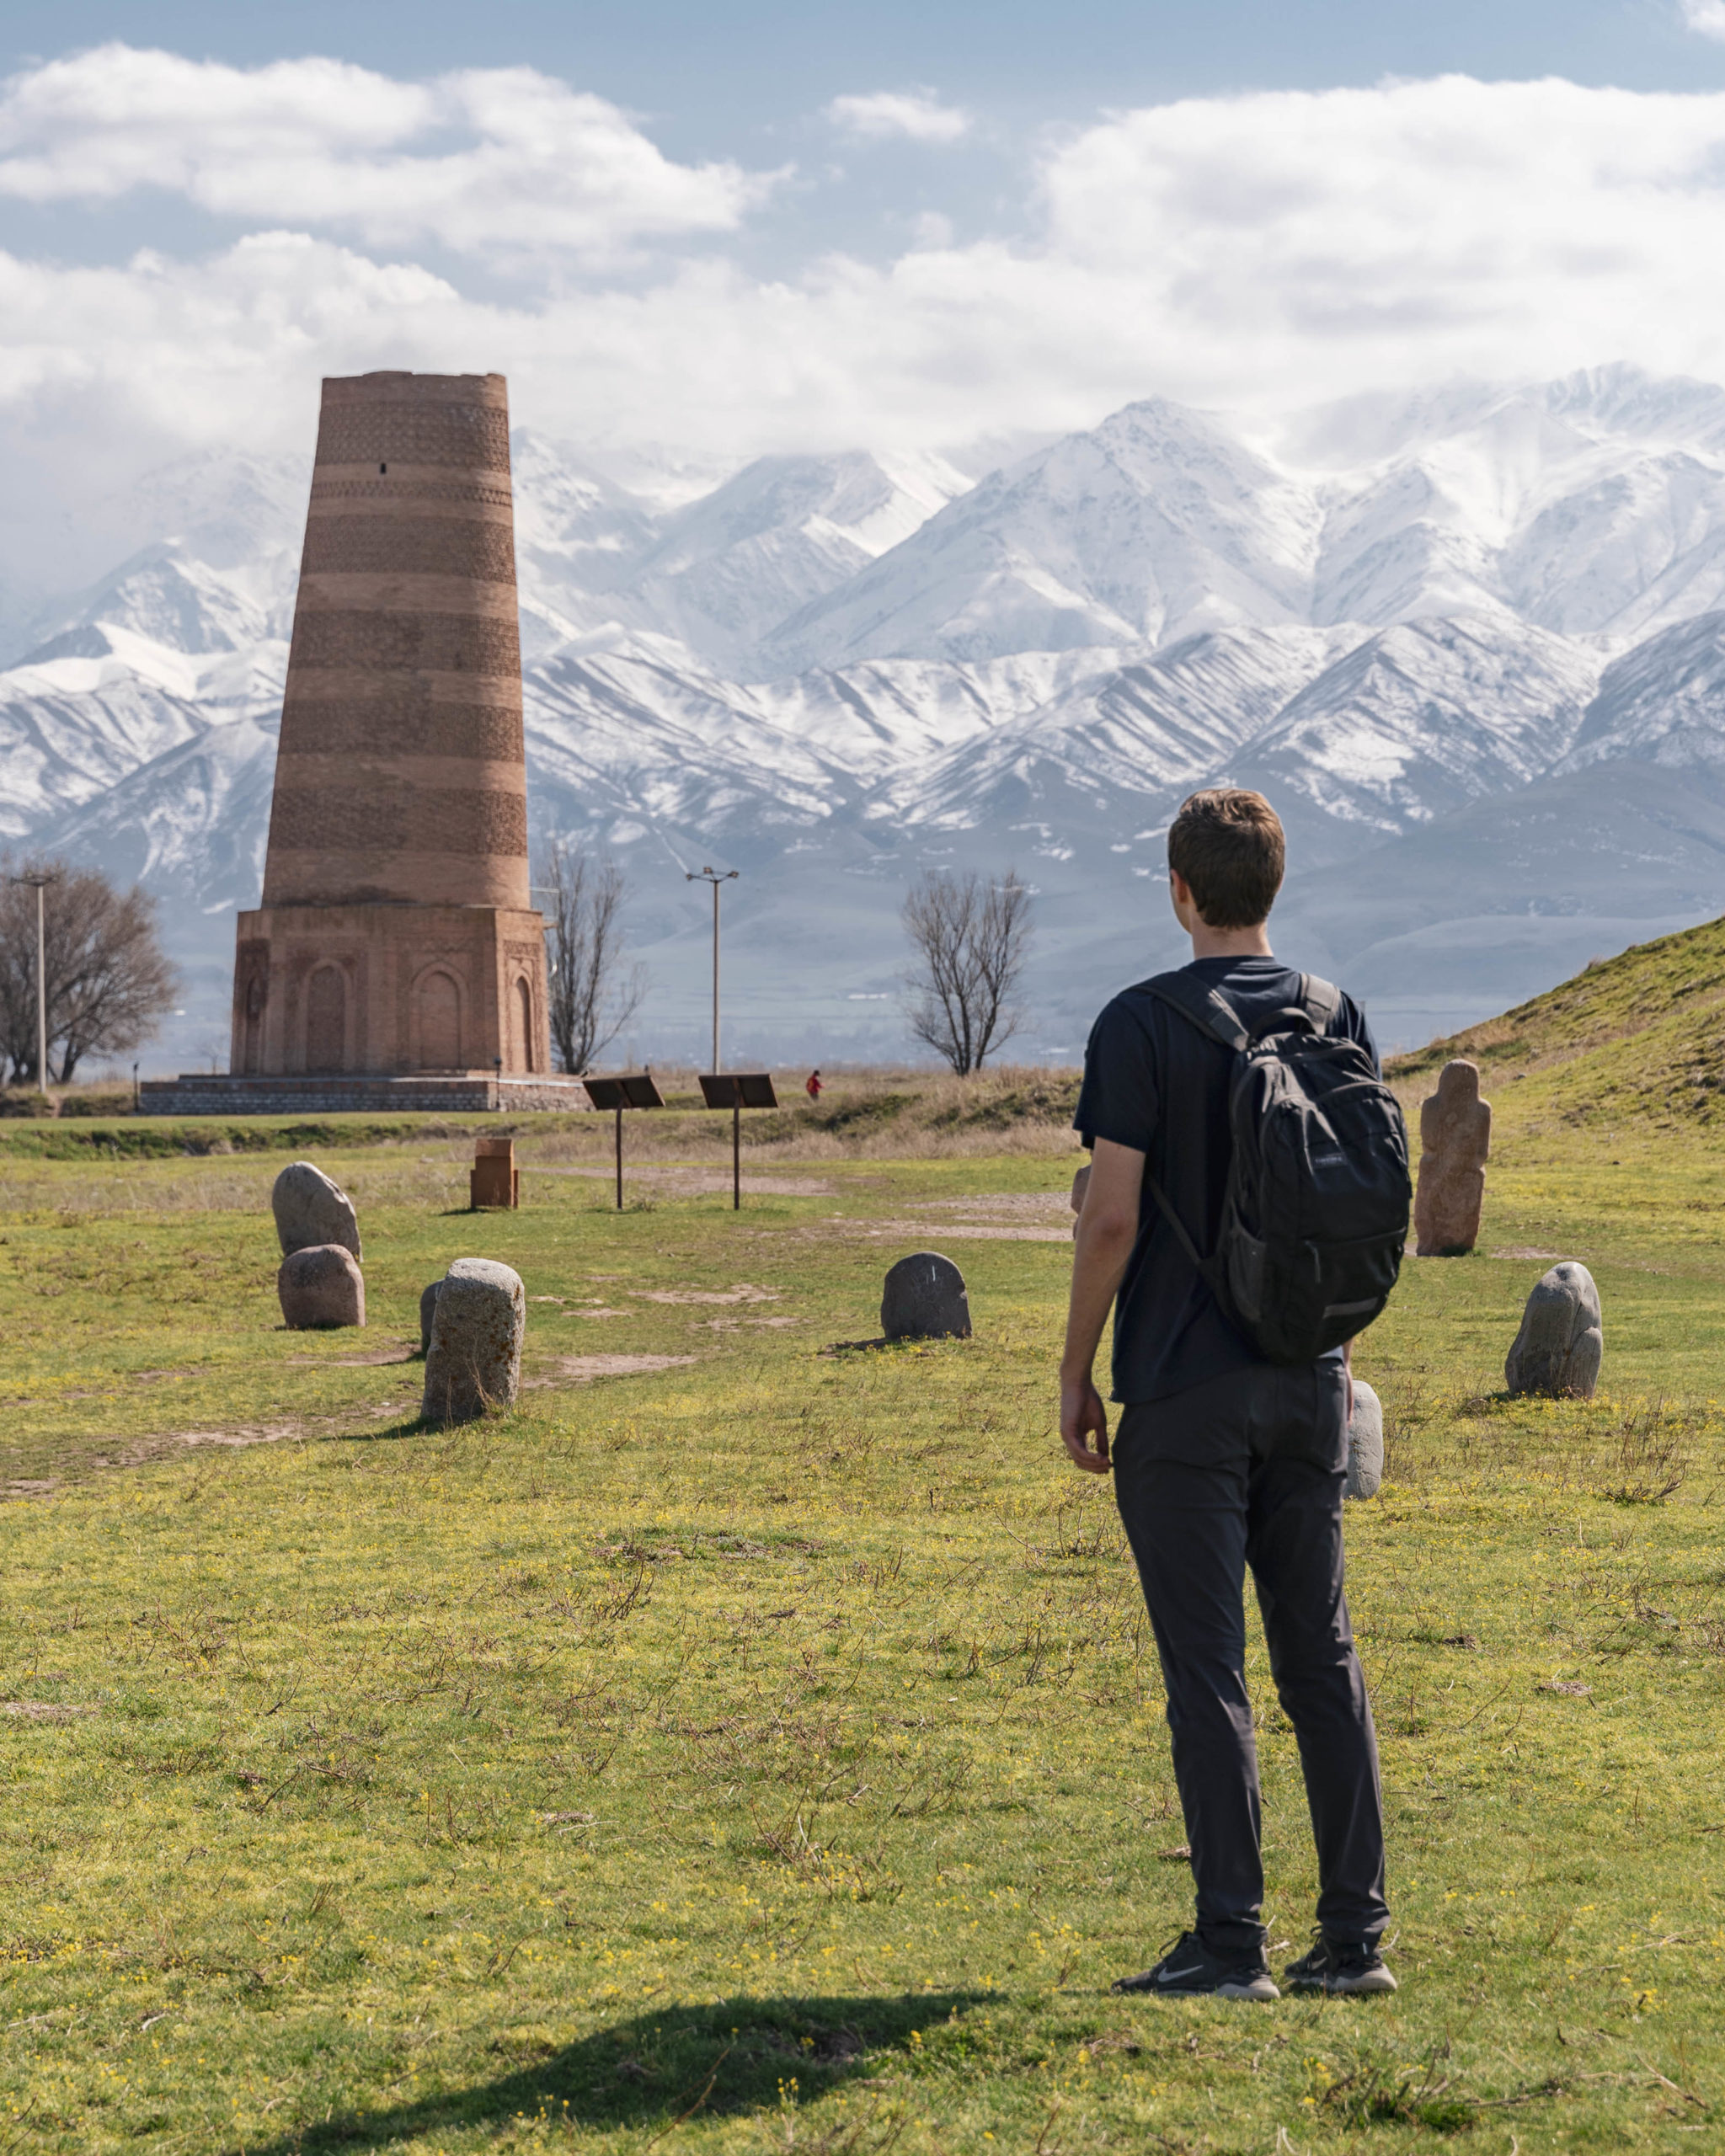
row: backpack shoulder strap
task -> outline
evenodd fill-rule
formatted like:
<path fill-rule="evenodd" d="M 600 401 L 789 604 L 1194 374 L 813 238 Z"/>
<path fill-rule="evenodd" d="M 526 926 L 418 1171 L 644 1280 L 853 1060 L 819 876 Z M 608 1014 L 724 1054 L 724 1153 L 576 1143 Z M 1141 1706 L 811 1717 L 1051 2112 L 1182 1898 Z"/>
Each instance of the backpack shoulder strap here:
<path fill-rule="evenodd" d="M 1249 1037 L 1232 1005 L 1220 992 L 1187 972 L 1177 971 L 1156 975 L 1144 984 L 1146 989 L 1177 1011 L 1200 1031 L 1236 1053 L 1244 1053 L 1249 1043 Z"/>
<path fill-rule="evenodd" d="M 1302 974 L 1300 978 L 1300 1001 L 1311 1019 L 1314 1033 L 1322 1035 L 1339 1015 L 1343 999 L 1341 992 L 1337 987 L 1316 976 Z"/>

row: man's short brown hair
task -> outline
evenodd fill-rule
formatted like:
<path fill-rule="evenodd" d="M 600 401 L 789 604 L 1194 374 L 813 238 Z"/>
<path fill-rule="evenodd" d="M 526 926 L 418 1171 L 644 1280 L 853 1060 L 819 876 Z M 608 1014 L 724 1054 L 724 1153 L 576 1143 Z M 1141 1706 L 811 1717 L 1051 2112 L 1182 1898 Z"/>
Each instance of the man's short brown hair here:
<path fill-rule="evenodd" d="M 1280 821 L 1267 799 L 1256 791 L 1219 787 L 1197 792 L 1186 800 L 1167 832 L 1168 867 L 1185 880 L 1204 924 L 1217 930 L 1252 927 L 1267 919 L 1283 880 L 1286 843 Z"/>

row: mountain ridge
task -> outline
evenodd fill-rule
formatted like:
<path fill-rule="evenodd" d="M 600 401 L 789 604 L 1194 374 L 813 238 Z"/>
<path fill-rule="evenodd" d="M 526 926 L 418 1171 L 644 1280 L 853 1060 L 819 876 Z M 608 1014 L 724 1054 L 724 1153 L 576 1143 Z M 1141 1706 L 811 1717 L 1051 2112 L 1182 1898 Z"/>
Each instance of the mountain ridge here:
<path fill-rule="evenodd" d="M 864 452 L 763 458 L 714 476 L 670 451 L 633 467 L 522 430 L 515 439 L 517 528 L 531 825 L 612 848 L 632 873 L 631 930 L 657 981 L 654 1022 L 671 1042 L 697 1037 L 708 959 L 682 867 L 718 856 L 745 872 L 729 901 L 727 975 L 746 1039 L 825 1053 L 899 1054 L 897 908 L 907 879 L 925 868 L 1019 866 L 1038 887 L 1039 926 L 1028 996 L 1038 1054 L 1074 1054 L 1100 996 L 1178 952 L 1159 898 L 1162 832 L 1183 793 L 1210 781 L 1262 784 L 1284 811 L 1293 873 L 1279 916 L 1327 968 L 1359 970 L 1395 1038 L 1417 1038 L 1503 1001 L 1588 937 L 1620 942 L 1725 905 L 1725 873 L 1706 818 L 1649 874 L 1631 857 L 1672 812 L 1656 767 L 1704 808 L 1725 755 L 1725 390 L 1611 369 L 1545 384 L 1478 385 L 1335 406 L 1269 427 L 1146 398 L 977 479 L 945 460 Z M 201 456 L 163 471 L 95 517 L 115 563 L 58 602 L 40 600 L 0 686 L 0 834 L 130 867 L 163 896 L 192 989 L 167 1059 L 224 1030 L 232 910 L 255 903 L 309 462 Z M 1395 929 L 1381 899 L 1416 871 L 1425 916 Z M 1478 864 L 1495 844 L 1504 856 L 1482 903 Z"/>

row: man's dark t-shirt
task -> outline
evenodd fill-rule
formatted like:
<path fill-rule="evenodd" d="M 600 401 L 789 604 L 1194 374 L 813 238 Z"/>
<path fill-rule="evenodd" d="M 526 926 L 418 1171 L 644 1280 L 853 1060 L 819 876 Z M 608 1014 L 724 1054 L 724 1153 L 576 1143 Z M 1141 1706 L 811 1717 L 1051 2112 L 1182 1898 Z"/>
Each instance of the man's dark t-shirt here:
<path fill-rule="evenodd" d="M 1234 1055 L 1140 984 L 1120 993 L 1103 1009 L 1091 1032 L 1074 1125 L 1088 1147 L 1102 1138 L 1146 1155 L 1138 1235 L 1115 1304 L 1112 1396 L 1124 1403 L 1157 1400 L 1263 1358 L 1231 1326 L 1166 1221 L 1148 1186 L 1151 1175 L 1161 1185 L 1200 1252 L 1211 1251 L 1218 1237 L 1231 1150 L 1226 1107 Z M 1186 969 L 1226 995 L 1249 1032 L 1262 1017 L 1298 1000 L 1299 974 L 1272 957 L 1196 960 Z M 1376 1049 L 1363 1013 L 1346 995 L 1328 1031 L 1359 1041 L 1376 1063 Z"/>

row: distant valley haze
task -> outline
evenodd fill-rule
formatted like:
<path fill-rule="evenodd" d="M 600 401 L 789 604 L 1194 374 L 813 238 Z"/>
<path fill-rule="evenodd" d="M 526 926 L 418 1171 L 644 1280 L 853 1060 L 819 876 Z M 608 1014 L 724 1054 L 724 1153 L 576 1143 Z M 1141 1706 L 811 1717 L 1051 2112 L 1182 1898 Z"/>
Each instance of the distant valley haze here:
<path fill-rule="evenodd" d="M 188 990 L 146 1069 L 225 1054 L 234 911 L 256 903 L 321 376 L 390 366 L 510 377 L 532 823 L 616 853 L 650 994 L 621 1053 L 692 1059 L 705 1040 L 708 916 L 683 868 L 727 867 L 726 1058 L 830 1061 L 902 1056 L 900 902 L 923 869 L 1017 867 L 1036 889 L 1036 936 L 1014 1059 L 1072 1060 L 1108 993 L 1181 955 L 1162 873 L 1164 830 L 1186 792 L 1224 779 L 1269 792 L 1291 837 L 1278 947 L 1361 993 L 1385 1040 L 1410 1045 L 1503 1007 L 1609 952 L 1725 911 L 1725 7 L 1455 9 L 1316 9 L 1303 52 L 1266 10 L 1228 0 L 1202 33 L 1171 9 L 1075 8 L 1060 51 L 1028 17 L 1023 53 L 992 57 L 969 0 L 937 34 L 888 6 L 870 31 L 813 27 L 773 72 L 780 11 L 743 8 L 708 71 L 651 52 L 697 19 L 654 0 L 628 33 L 590 10 L 499 6 L 489 42 L 451 9 L 421 10 L 414 72 L 390 56 L 391 0 L 350 29 L 316 7 L 296 19 L 318 52 L 200 7 L 155 11 L 21 10 L 0 125 L 0 836 L 139 878 L 157 894 Z M 1256 38 L 1254 80 L 1226 51 L 1230 28 Z"/>

